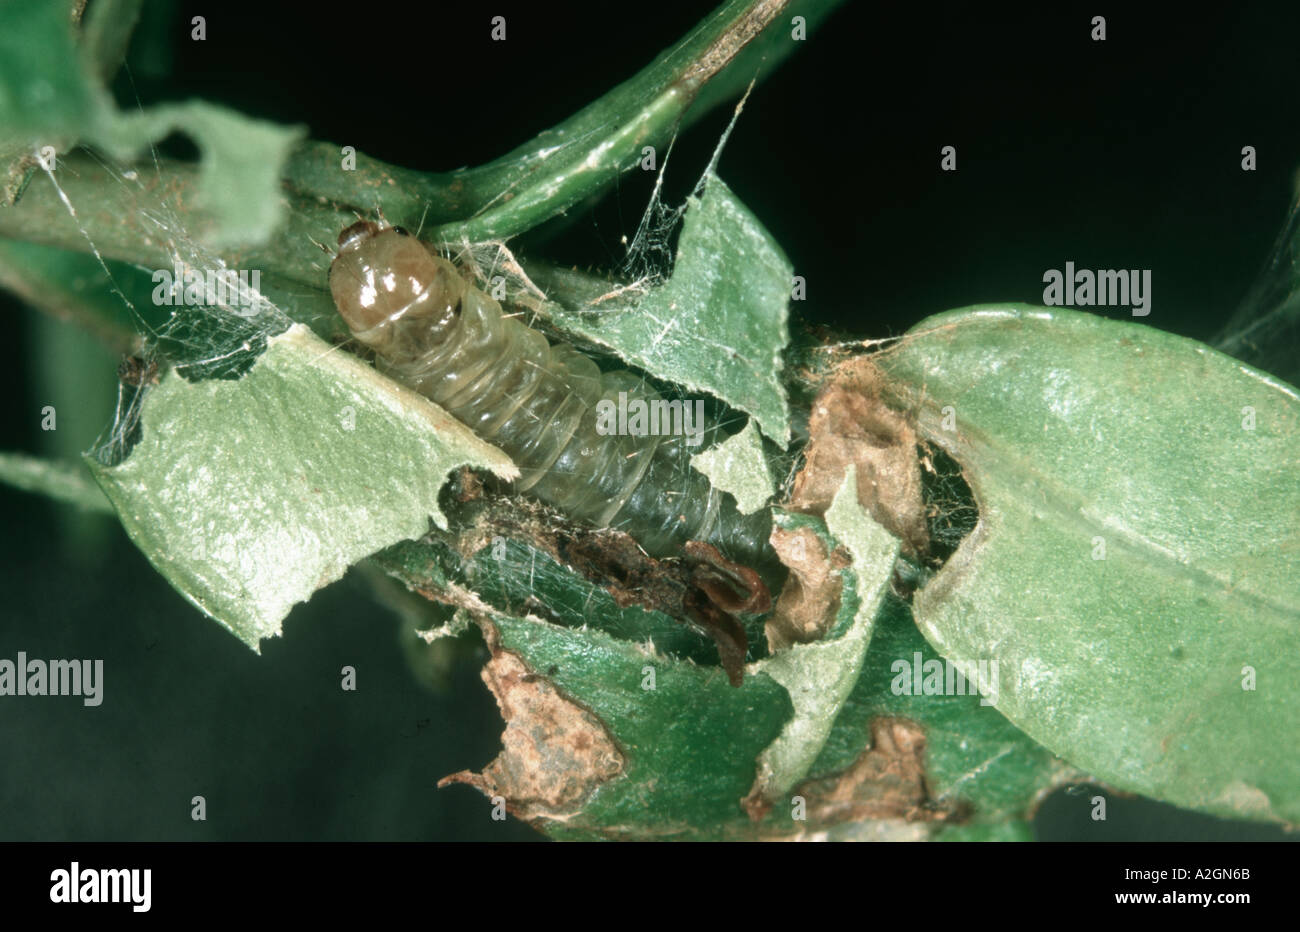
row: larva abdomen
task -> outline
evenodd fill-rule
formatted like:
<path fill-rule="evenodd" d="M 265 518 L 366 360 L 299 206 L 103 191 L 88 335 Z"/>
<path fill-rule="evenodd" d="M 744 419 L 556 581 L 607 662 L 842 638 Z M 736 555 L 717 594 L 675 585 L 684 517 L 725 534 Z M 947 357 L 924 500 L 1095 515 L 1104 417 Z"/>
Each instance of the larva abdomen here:
<path fill-rule="evenodd" d="M 551 346 L 542 334 L 503 314 L 496 300 L 465 282 L 452 264 L 400 230 L 362 221 L 340 235 L 340 251 L 330 268 L 330 285 L 337 308 L 356 338 L 374 350 L 380 370 L 429 398 L 514 459 L 522 474 L 515 486 L 583 521 L 626 529 L 652 557 L 676 556 L 688 539 L 711 543 L 732 560 L 755 567 L 772 566 L 767 512 L 744 516 L 688 464 L 690 456 L 708 447 L 718 429 L 702 429 L 702 442 L 691 446 L 683 436 L 601 434 L 597 429 L 597 403 L 603 399 L 657 399 L 644 382 L 626 370 L 602 373 L 591 360 L 567 345 Z"/>

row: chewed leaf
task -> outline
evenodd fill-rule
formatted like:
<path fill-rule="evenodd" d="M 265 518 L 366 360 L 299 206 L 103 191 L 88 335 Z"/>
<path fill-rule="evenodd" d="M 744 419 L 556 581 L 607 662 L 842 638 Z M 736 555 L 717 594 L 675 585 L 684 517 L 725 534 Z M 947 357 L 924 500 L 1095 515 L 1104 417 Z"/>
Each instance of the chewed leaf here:
<path fill-rule="evenodd" d="M 621 838 L 717 837 L 749 827 L 739 802 L 753 780 L 755 755 L 775 738 L 791 709 L 785 690 L 764 675 L 747 676 L 741 689 L 731 687 L 721 670 L 664 658 L 643 647 L 594 631 L 578 631 L 532 621 L 500 617 L 493 620 L 502 646 L 522 657 L 533 671 L 549 672 L 548 680 L 597 715 L 626 756 L 622 776 L 599 787 L 577 814 L 546 829 L 558 837 Z"/>
<path fill-rule="evenodd" d="M 0 204 L 18 197 L 35 163 L 33 154 L 46 149 L 46 166 L 58 176 L 57 159 L 78 142 L 94 146 L 119 159 L 135 158 L 175 130 L 188 134 L 200 150 L 199 199 L 211 222 L 204 234 L 206 245 L 216 248 L 263 243 L 283 224 L 286 213 L 280 189 L 280 171 L 291 149 L 305 136 L 305 127 L 284 127 L 246 117 L 232 110 L 201 101 L 165 105 L 134 112 L 117 109 L 94 69 L 116 64 L 116 56 L 106 63 L 96 60 L 97 48 L 82 49 L 68 3 L 10 3 L 0 10 L 0 137 L 6 141 L 0 148 Z M 95 30 L 90 42 L 108 41 L 101 30 Z M 119 35 L 108 44 L 121 43 Z"/>
<path fill-rule="evenodd" d="M 815 643 L 795 645 L 753 665 L 754 672 L 766 673 L 788 690 L 795 712 L 779 737 L 759 757 L 759 775 L 750 797 L 756 803 L 770 804 L 804 778 L 821 751 L 842 706 L 856 684 L 871 637 L 872 626 L 885 594 L 902 543 L 877 523 L 857 503 L 855 468 L 850 466 L 845 480 L 826 515 L 829 531 L 851 552 L 852 573 L 844 577 L 846 584 L 855 579 L 856 592 L 841 600 L 840 611 L 853 615 L 846 631 Z"/>
<path fill-rule="evenodd" d="M 793 268 L 769 233 L 719 178 L 710 175 L 702 198 L 691 200 L 683 222 L 676 262 L 670 279 L 631 307 L 600 304 L 579 313 L 547 307 L 557 327 L 610 349 L 651 374 L 694 390 L 709 392 L 752 416 L 766 435 L 785 447 L 791 435 L 785 388 L 781 380 L 782 353 L 788 341 L 788 310 Z"/>
<path fill-rule="evenodd" d="M 145 397 L 139 440 L 124 463 L 111 467 L 87 460 L 131 538 L 178 591 L 256 650 L 262 638 L 275 635 L 292 606 L 342 575 L 351 564 L 391 544 L 425 534 L 430 517 L 446 526 L 436 498 L 448 472 L 462 465 L 485 467 L 507 480 L 518 474 L 509 460 L 429 402 L 383 378 L 366 364 L 325 344 L 299 324 L 268 341 L 268 348 L 242 379 L 190 383 L 171 372 Z"/>
<path fill-rule="evenodd" d="M 280 171 L 290 151 L 305 135 L 305 127 L 285 127 L 244 116 L 238 112 L 202 101 L 193 101 L 182 104 L 160 106 L 132 114 L 108 114 L 88 140 L 104 147 L 120 160 L 134 157 L 151 143 L 179 129 L 191 137 L 201 150 L 198 183 L 199 207 L 212 218 L 212 225 L 205 237 L 205 245 L 216 248 L 265 243 L 284 221 L 287 213 L 280 188 Z"/>
<path fill-rule="evenodd" d="M 978 502 L 981 523 L 914 602 L 918 625 L 946 658 L 998 661 L 1001 682 L 995 704 L 1011 721 L 1060 756 L 1121 788 L 1230 817 L 1300 821 L 1300 572 L 1300 481 L 1300 401 L 1294 388 L 1191 340 L 1141 326 L 1070 311 L 992 305 L 953 312 L 925 321 L 877 361 L 891 379 L 893 399 L 915 415 L 920 433 L 960 461 Z"/>
<path fill-rule="evenodd" d="M 1030 818 L 1037 803 L 1051 788 L 1083 777 L 1031 739 L 978 695 L 978 684 L 967 680 L 963 688 L 947 687 L 947 666 L 917 629 L 907 602 L 888 594 L 873 624 L 871 640 L 856 686 L 845 701 L 811 773 L 816 784 L 836 786 L 841 806 L 878 818 L 905 811 L 919 802 L 933 815 L 946 817 L 937 824 L 992 823 Z M 875 748 L 874 736 L 885 722 L 895 731 L 907 722 L 923 733 L 924 790 L 909 798 L 889 781 L 844 780 Z M 818 801 L 809 789 L 809 806 L 815 813 Z"/>
<path fill-rule="evenodd" d="M 691 459 L 692 467 L 707 476 L 714 487 L 733 495 L 742 514 L 750 514 L 762 507 L 775 495 L 776 490 L 754 421 L 750 421 L 741 432 Z"/>

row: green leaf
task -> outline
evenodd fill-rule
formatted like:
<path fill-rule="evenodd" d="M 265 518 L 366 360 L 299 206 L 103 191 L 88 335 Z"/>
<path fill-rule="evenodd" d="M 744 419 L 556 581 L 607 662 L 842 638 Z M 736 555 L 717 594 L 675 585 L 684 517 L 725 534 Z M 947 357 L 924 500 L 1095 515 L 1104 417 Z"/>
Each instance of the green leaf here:
<path fill-rule="evenodd" d="M 289 152 L 305 134 L 304 127 L 284 127 L 247 117 L 201 100 L 128 112 L 118 110 L 101 84 L 101 72 L 111 73 L 125 45 L 125 36 L 102 16 L 92 19 L 88 49 L 77 48 L 77 33 L 67 5 L 54 3 L 12 3 L 0 8 L 0 138 L 4 139 L 5 203 L 12 201 L 22 189 L 31 160 L 12 161 L 48 145 L 62 153 L 78 142 L 96 146 L 118 160 L 134 159 L 148 150 L 150 144 L 178 130 L 189 134 L 201 151 L 197 206 L 214 221 L 206 233 L 205 244 L 218 248 L 266 241 L 284 222 L 286 214 L 280 190 L 280 171 Z M 121 4 L 122 16 L 135 17 L 134 3 Z"/>
<path fill-rule="evenodd" d="M 778 795 L 805 777 L 832 777 L 869 749 L 870 724 L 879 717 L 906 718 L 925 730 L 925 781 L 935 794 L 934 802 L 958 818 L 989 825 L 1025 819 L 1042 793 L 1076 774 L 974 696 L 902 695 L 892 689 L 896 659 L 935 661 L 935 654 L 918 632 L 905 603 L 886 593 L 899 542 L 870 524 L 850 496 L 839 497 L 828 518 L 864 573 L 860 583 L 853 568 L 842 571 L 844 589 L 836 619 L 826 639 L 750 665 L 741 691 L 723 685 L 718 669 L 682 661 L 683 638 L 700 637 L 658 613 L 616 607 L 606 592 L 523 544 L 487 545 L 467 564 L 457 562 L 463 547 L 427 540 L 399 545 L 378 556 L 379 565 L 414 589 L 445 593 L 439 598 L 488 613 L 502 644 L 596 717 L 628 755 L 624 774 L 602 786 L 578 810 L 537 826 L 557 837 L 690 838 L 788 837 L 803 828 L 779 800 L 764 820 L 755 823 L 733 793 L 743 787 L 747 804 Z M 836 837 L 926 839 L 954 823 L 906 820 L 899 810 L 883 821 L 816 826 Z M 786 528 L 810 527 L 831 548 L 836 543 L 818 519 L 802 515 L 778 515 Z M 534 598 L 559 625 L 518 616 Z M 551 731 L 531 729 L 532 740 L 549 746 L 561 737 Z M 657 726 L 674 732 L 674 741 L 661 747 L 651 738 Z M 871 788 L 880 795 L 893 791 L 888 775 Z M 760 743 L 750 729 L 770 727 L 768 741 Z M 646 688 L 646 666 L 655 669 L 654 688 Z"/>
<path fill-rule="evenodd" d="M 94 106 L 90 90 L 80 76 L 79 54 L 74 39 L 75 3 L 29 2 L 0 5 L 0 211 L 12 205 L 24 191 L 38 167 L 37 150 L 43 145 L 65 148 Z"/>
<path fill-rule="evenodd" d="M 921 434 L 960 462 L 980 507 L 980 524 L 915 600 L 916 621 L 945 658 L 998 660 L 1001 680 L 996 706 L 1019 727 L 1067 760 L 1122 789 L 1230 817 L 1300 821 L 1300 573 L 1295 572 L 1300 546 L 1300 401 L 1294 388 L 1195 342 L 1143 326 L 1059 309 L 989 306 L 955 311 L 923 322 L 879 359 L 896 402 L 914 413 Z M 955 410 L 956 431 L 944 430 L 946 407 Z"/>
<path fill-rule="evenodd" d="M 624 774 L 598 787 L 576 817 L 546 827 L 560 838 L 602 838 L 720 837 L 748 823 L 740 802 L 751 787 L 756 755 L 775 739 L 792 710 L 785 690 L 765 674 L 746 676 L 742 688 L 732 688 L 720 668 L 706 668 L 649 654 L 642 646 L 620 641 L 596 631 L 575 631 L 535 621 L 499 617 L 495 622 L 504 648 L 519 654 L 533 670 L 545 671 L 562 692 L 599 716 L 625 756 Z M 647 665 L 655 670 L 654 689 L 644 688 Z"/>
<path fill-rule="evenodd" d="M 522 617 L 544 605 L 547 620 L 572 628 L 592 627 L 622 640 L 652 644 L 664 656 L 715 665 L 719 662 L 715 646 L 707 637 L 666 614 L 637 605 L 619 606 L 607 590 L 586 580 L 528 542 L 500 533 L 501 540 L 466 559 L 454 540 L 440 540 L 441 534 L 415 544 L 398 545 L 402 553 L 387 552 L 380 562 L 400 578 L 420 588 L 446 588 L 449 580 L 466 587 L 503 614 Z M 424 575 L 423 568 L 438 566 L 436 574 Z"/>
<path fill-rule="evenodd" d="M 285 223 L 286 207 L 280 188 L 280 171 L 289 152 L 305 136 L 305 126 L 285 127 L 248 117 L 227 108 L 201 101 L 154 107 L 137 113 L 105 115 L 101 125 L 86 137 L 105 149 L 115 158 L 126 160 L 137 157 L 150 143 L 179 130 L 190 136 L 201 150 L 196 207 L 210 217 L 213 224 L 203 243 L 214 249 L 265 242 Z"/>
<path fill-rule="evenodd" d="M 45 2 L 13 2 L 0 6 L 0 138 L 10 139 L 20 137 L 33 142 L 42 134 L 56 135 L 77 132 L 100 104 L 95 87 L 83 76 L 81 55 L 75 40 L 76 34 L 71 3 Z"/>
<path fill-rule="evenodd" d="M 977 823 L 949 826 L 937 834 L 935 840 L 945 842 L 1034 842 L 1033 824 L 1025 821 L 1009 821 L 997 823 Z"/>
<path fill-rule="evenodd" d="M 776 493 L 776 488 L 763 450 L 759 433 L 751 419 L 742 431 L 710 449 L 691 458 L 692 467 L 706 476 L 714 487 L 735 497 L 738 510 L 743 514 L 751 514 L 769 502 Z"/>
<path fill-rule="evenodd" d="M 598 304 L 589 282 L 577 283 L 577 277 L 554 273 L 538 281 L 545 288 L 551 285 L 578 298 L 568 309 L 547 303 L 544 310 L 558 328 L 609 349 L 652 374 L 694 390 L 708 391 L 754 418 L 766 435 L 785 447 L 790 437 L 790 423 L 780 355 L 788 342 L 788 308 L 793 268 L 769 233 L 719 178 L 708 176 L 702 198 L 690 198 L 680 237 L 677 257 L 670 280 L 631 306 Z"/>
<path fill-rule="evenodd" d="M 900 543 L 864 515 L 850 492 L 837 498 L 829 519 L 856 559 L 866 568 L 860 583 L 852 569 L 843 571 L 839 613 L 827 638 L 749 665 L 741 688 L 730 687 L 715 658 L 698 657 L 703 636 L 661 613 L 616 606 L 607 591 L 519 541 L 489 543 L 482 528 L 468 528 L 459 541 L 438 532 L 419 542 L 399 545 L 377 556 L 380 566 L 415 589 L 440 591 L 442 600 L 487 612 L 499 643 L 599 720 L 626 757 L 620 777 L 598 787 L 577 811 L 540 821 L 539 827 L 556 837 L 719 838 L 783 837 L 799 830 L 782 806 L 761 822 L 754 821 L 770 801 L 807 774 L 858 675 L 875 612 L 887 586 Z M 836 544 L 818 518 L 784 514 L 779 518 L 788 528 L 811 527 L 830 549 Z M 563 737 L 555 728 L 527 732 L 548 748 L 541 757 L 548 760 Z M 541 605 L 554 624 L 520 614 L 530 605 Z M 462 563 L 466 539 L 480 541 L 481 551 Z M 522 715 L 518 698 L 502 704 L 509 717 Z M 519 763 L 529 776 L 537 765 L 533 758 Z"/>
<path fill-rule="evenodd" d="M 161 159 L 155 168 L 138 172 L 135 182 L 124 184 L 117 171 L 100 160 L 75 153 L 58 163 L 59 190 L 43 177 L 29 187 L 18 207 L 0 211 L 0 236 L 21 241 L 0 248 L 0 280 L 43 309 L 51 311 L 72 284 L 90 277 L 95 283 L 103 280 L 97 257 L 89 254 L 91 241 L 135 310 L 131 316 L 115 294 L 83 295 L 78 303 L 93 304 L 94 316 L 134 321 L 140 329 L 161 330 L 171 309 L 153 304 L 151 269 L 171 269 L 178 259 L 195 268 L 214 268 L 224 261 L 230 269 L 261 270 L 261 291 L 292 319 L 309 325 L 324 338 L 347 333 L 326 288 L 328 259 L 316 243 L 331 242 L 356 215 L 323 205 L 292 200 L 287 224 L 263 246 L 227 249 L 216 255 L 196 244 L 221 237 L 214 217 L 189 208 L 201 199 L 202 172 L 192 164 Z M 52 298 L 41 299 L 40 289 L 16 283 L 27 279 L 47 279 Z M 37 241 L 69 251 L 63 259 L 56 258 L 56 250 L 34 246 Z M 78 211 L 71 217 L 63 201 L 65 195 Z M 60 283 L 58 277 L 65 268 L 69 281 Z M 80 263 L 74 252 L 86 255 Z"/>
<path fill-rule="evenodd" d="M 920 692 L 913 690 L 914 672 L 943 661 L 917 629 L 908 603 L 890 594 L 874 621 L 871 643 L 858 680 L 810 772 L 816 778 L 846 771 L 870 744 L 871 722 L 883 718 L 911 721 L 925 733 L 925 774 L 933 805 L 966 813 L 971 825 L 1028 819 L 1042 796 L 1053 787 L 1082 777 L 1020 730 L 979 696 Z"/>
<path fill-rule="evenodd" d="M 274 636 L 293 605 L 342 575 L 349 565 L 399 540 L 418 537 L 427 531 L 429 517 L 446 526 L 436 498 L 447 472 L 462 465 L 485 466 L 506 479 L 518 475 L 509 460 L 426 400 L 379 376 L 372 368 L 320 341 L 300 325 L 268 341 L 268 348 L 242 379 L 189 383 L 172 371 L 144 398 L 140 440 L 124 463 L 110 467 L 89 459 L 94 474 L 134 542 L 178 591 L 256 650 L 263 637 Z"/>
<path fill-rule="evenodd" d="M 124 61 L 141 14 L 144 0 L 96 0 L 83 20 L 81 42 L 88 67 L 101 81 L 108 83 L 116 74 Z"/>

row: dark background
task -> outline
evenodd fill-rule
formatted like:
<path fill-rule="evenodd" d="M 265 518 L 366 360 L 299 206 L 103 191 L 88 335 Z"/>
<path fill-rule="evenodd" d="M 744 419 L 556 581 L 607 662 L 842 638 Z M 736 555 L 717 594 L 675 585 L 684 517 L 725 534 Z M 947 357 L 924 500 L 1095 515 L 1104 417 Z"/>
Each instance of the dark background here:
<path fill-rule="evenodd" d="M 1176 16 L 1114 12 L 1104 44 L 1089 41 L 1094 7 L 1007 14 L 930 4 L 898 10 L 860 2 L 842 9 L 750 97 L 718 172 L 772 232 L 809 286 L 801 317 L 867 338 L 899 333 L 933 312 L 1000 299 L 1041 303 L 1043 271 L 1064 266 L 1153 270 L 1152 325 L 1201 339 L 1217 332 L 1259 271 L 1286 213 L 1300 156 L 1300 123 L 1295 118 L 1300 10 L 1279 4 Z M 156 574 L 115 524 L 0 487 L 5 524 L 0 656 L 103 657 L 108 701 L 92 710 L 73 699 L 12 698 L 0 703 L 0 840 L 181 839 L 537 839 L 525 825 L 492 822 L 487 801 L 468 787 L 433 788 L 440 775 L 486 764 L 497 752 L 501 721 L 476 673 L 486 653 L 471 646 L 439 677 L 413 658 L 411 635 L 356 572 L 293 611 L 282 637 L 255 655 L 191 607 Z M 494 2 L 490 4 L 349 4 L 331 9 L 265 3 L 151 4 L 130 59 L 140 101 L 205 97 L 413 169 L 442 170 L 489 161 L 564 118 L 644 66 L 712 8 L 712 4 L 576 6 Z M 91 445 L 112 414 L 115 359 L 3 295 L 14 343 L 5 378 L 3 449 L 69 457 Z M 1107 822 L 1090 821 L 1090 789 L 1057 792 L 1035 822 L 1040 839 L 1272 839 L 1283 833 L 1111 796 Z M 651 179 L 635 171 L 597 207 L 581 206 L 551 230 L 546 253 L 561 262 L 616 267 L 645 206 Z M 678 138 L 666 184 L 670 201 L 694 185 L 731 113 L 724 106 Z M 38 430 L 40 406 L 58 400 L 59 431 Z M 359 669 L 359 691 L 342 693 L 337 672 L 346 663 Z M 491 16 L 507 16 L 508 42 L 487 41 Z M 939 172 L 939 148 L 956 145 L 959 171 Z M 207 17 L 207 42 L 189 41 L 191 15 Z M 1259 171 L 1240 171 L 1240 148 L 1257 147 Z M 191 796 L 207 797 L 208 821 L 189 820 Z M 118 82 L 122 104 L 134 103 L 129 83 Z"/>

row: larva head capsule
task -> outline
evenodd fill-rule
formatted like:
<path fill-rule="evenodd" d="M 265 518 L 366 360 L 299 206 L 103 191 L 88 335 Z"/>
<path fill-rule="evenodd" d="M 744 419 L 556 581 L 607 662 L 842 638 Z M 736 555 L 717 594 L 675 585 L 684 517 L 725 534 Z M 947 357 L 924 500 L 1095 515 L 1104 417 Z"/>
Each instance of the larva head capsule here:
<path fill-rule="evenodd" d="M 337 309 L 356 339 L 379 350 L 392 343 L 405 323 L 416 323 L 436 340 L 436 332 L 452 324 L 467 285 L 450 263 L 431 253 L 423 243 L 398 229 L 363 220 L 345 229 L 339 236 L 339 250 L 330 267 L 329 284 Z"/>

